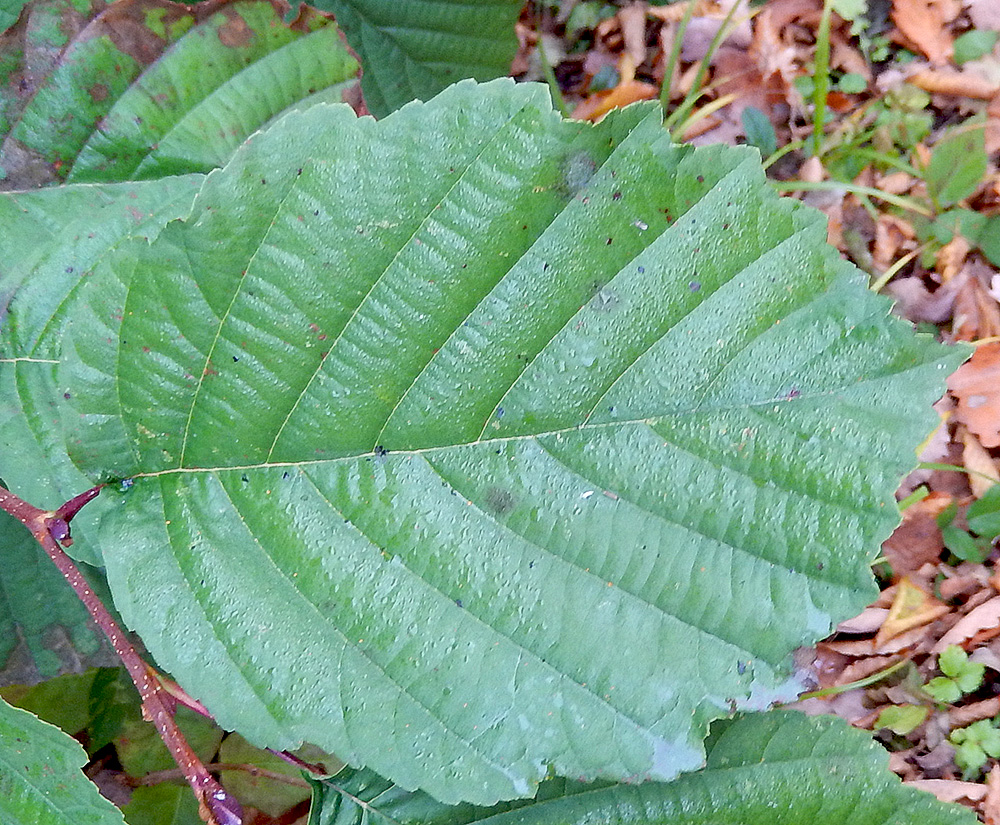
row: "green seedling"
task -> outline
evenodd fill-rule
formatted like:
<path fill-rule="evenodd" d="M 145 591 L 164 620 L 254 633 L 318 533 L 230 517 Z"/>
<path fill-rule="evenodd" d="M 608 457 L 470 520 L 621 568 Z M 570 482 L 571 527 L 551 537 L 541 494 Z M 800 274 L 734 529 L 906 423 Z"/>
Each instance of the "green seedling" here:
<path fill-rule="evenodd" d="M 966 515 L 968 530 L 963 530 L 953 524 L 958 511 L 957 504 L 953 502 L 938 515 L 936 521 L 941 530 L 945 546 L 959 559 L 976 563 L 982 562 L 990 553 L 994 542 L 1000 534 L 1000 485 L 994 485 L 979 499 L 969 506 Z"/>
<path fill-rule="evenodd" d="M 974 692 L 982 685 L 985 670 L 985 666 L 979 663 L 970 661 L 966 652 L 956 645 L 950 645 L 939 656 L 938 665 L 944 675 L 930 680 L 923 688 L 935 701 L 946 704 L 958 701 L 963 695 Z"/>
<path fill-rule="evenodd" d="M 906 704 L 888 707 L 881 712 L 874 726 L 876 730 L 887 729 L 898 735 L 904 736 L 910 733 L 922 724 L 926 719 L 930 711 L 928 707 L 919 705 Z"/>
<path fill-rule="evenodd" d="M 963 772 L 963 777 L 966 781 L 976 778 L 980 773 L 988 758 L 1000 756 L 1000 732 L 995 725 L 995 720 L 980 720 L 964 728 L 956 729 L 949 734 L 949 740 L 956 748 L 955 763 Z"/>

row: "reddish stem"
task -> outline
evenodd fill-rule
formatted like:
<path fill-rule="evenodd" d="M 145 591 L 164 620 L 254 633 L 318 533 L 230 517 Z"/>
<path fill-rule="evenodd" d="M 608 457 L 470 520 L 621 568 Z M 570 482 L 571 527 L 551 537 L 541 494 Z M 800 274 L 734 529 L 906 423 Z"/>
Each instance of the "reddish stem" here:
<path fill-rule="evenodd" d="M 81 600 L 93 619 L 108 638 L 132 679 L 141 697 L 144 715 L 152 722 L 198 799 L 201 817 L 211 825 L 241 825 L 242 813 L 238 801 L 229 795 L 210 774 L 186 741 L 174 718 L 172 697 L 164 690 L 156 673 L 141 657 L 105 606 L 93 591 L 85 578 L 59 544 L 72 545 L 68 523 L 84 505 L 98 495 L 103 485 L 99 485 L 68 501 L 55 511 L 43 511 L 29 504 L 0 486 L 0 507 L 23 523 L 31 532 Z"/>

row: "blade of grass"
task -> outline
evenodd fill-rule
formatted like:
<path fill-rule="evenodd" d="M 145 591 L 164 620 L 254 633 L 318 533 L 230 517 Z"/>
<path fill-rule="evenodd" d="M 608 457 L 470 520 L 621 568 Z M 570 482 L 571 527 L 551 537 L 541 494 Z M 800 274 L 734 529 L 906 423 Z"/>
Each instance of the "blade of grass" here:
<path fill-rule="evenodd" d="M 816 38 L 816 45 L 815 66 L 813 84 L 813 136 L 811 152 L 814 156 L 819 156 L 820 152 L 826 117 L 826 101 L 829 88 L 830 26 L 830 18 L 832 10 L 832 0 L 825 0 Z"/>
<path fill-rule="evenodd" d="M 797 181 L 781 181 L 771 183 L 779 192 L 784 193 L 799 191 L 821 191 L 842 190 L 853 194 L 872 197 L 900 207 L 904 209 L 931 218 L 932 212 L 928 207 L 911 199 L 895 195 L 870 187 L 832 181 L 819 181 L 815 182 Z"/>
<path fill-rule="evenodd" d="M 688 115 L 705 91 L 701 87 L 712 58 L 721 44 L 728 36 L 732 30 L 731 26 L 733 17 L 739 5 L 734 3 L 731 7 L 708 47 L 705 56 L 700 62 L 698 70 L 691 88 L 681 103 L 670 115 L 665 118 L 664 126 L 668 131 L 672 131 L 677 123 L 687 119 Z"/>
<path fill-rule="evenodd" d="M 545 48 L 542 21 L 544 13 L 541 3 L 529 3 L 528 10 L 535 22 L 536 46 L 544 79 L 549 88 L 553 102 L 558 112 L 565 118 L 569 118 L 570 114 Z"/>
<path fill-rule="evenodd" d="M 660 93 L 660 104 L 665 117 L 667 116 L 670 102 L 670 92 L 674 75 L 678 67 L 685 34 L 692 17 L 695 6 L 695 0 L 690 0 L 676 32 L 669 57 L 666 65 Z"/>
<path fill-rule="evenodd" d="M 837 685 L 803 694 L 799 696 L 797 701 L 813 698 L 820 698 L 846 692 L 858 688 L 866 687 L 883 680 L 899 670 L 911 661 L 905 658 L 890 666 L 867 677 L 842 685 Z"/>
<path fill-rule="evenodd" d="M 923 253 L 928 248 L 929 244 L 924 244 L 919 247 L 898 260 L 891 266 L 875 281 L 870 286 L 871 291 L 876 292 L 880 292 L 892 278 L 899 271 L 914 258 L 918 255 Z"/>

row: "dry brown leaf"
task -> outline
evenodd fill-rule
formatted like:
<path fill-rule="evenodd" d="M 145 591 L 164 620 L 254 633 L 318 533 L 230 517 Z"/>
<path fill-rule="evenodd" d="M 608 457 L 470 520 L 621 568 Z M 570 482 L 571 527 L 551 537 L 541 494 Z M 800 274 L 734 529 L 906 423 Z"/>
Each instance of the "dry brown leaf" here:
<path fill-rule="evenodd" d="M 902 514 L 902 522 L 888 539 L 883 543 L 882 550 L 895 577 L 903 577 L 920 569 L 925 563 L 937 561 L 943 549 L 943 541 L 941 531 L 935 519 L 952 501 L 952 496 L 933 492 L 923 499 L 909 506 Z"/>
<path fill-rule="evenodd" d="M 956 234 L 951 241 L 944 245 L 938 252 L 935 263 L 935 269 L 944 283 L 948 282 L 959 272 L 972 248 L 970 243 L 961 235 Z"/>
<path fill-rule="evenodd" d="M 893 0 L 892 17 L 893 21 L 904 37 L 908 40 L 935 65 L 944 65 L 952 55 L 952 39 L 947 25 L 952 19 L 950 4 L 936 0 Z"/>
<path fill-rule="evenodd" d="M 978 439 L 962 426 L 961 438 L 963 445 L 963 464 L 968 472 L 969 484 L 974 496 L 979 500 L 996 482 L 1000 482 L 1000 474 L 993 459 L 985 450 Z"/>
<path fill-rule="evenodd" d="M 911 224 L 899 217 L 882 212 L 878 217 L 875 229 L 875 241 L 873 251 L 873 263 L 879 271 L 885 271 L 901 257 L 912 249 L 916 234 Z"/>
<path fill-rule="evenodd" d="M 651 84 L 633 80 L 621 83 L 613 89 L 595 94 L 583 101 L 572 113 L 573 118 L 580 120 L 598 121 L 613 109 L 623 107 L 636 101 L 655 99 L 658 95 L 659 91 L 657 87 Z"/>
<path fill-rule="evenodd" d="M 1000 711 L 1000 696 L 962 706 L 952 707 L 948 712 L 948 726 L 952 729 L 968 726 L 974 722 L 995 717 Z"/>
<path fill-rule="evenodd" d="M 627 79 L 634 79 L 634 70 L 646 60 L 646 22 L 647 2 L 635 2 L 621 9 L 618 13 L 624 44 L 623 57 L 627 56 L 630 60 L 632 76 Z"/>
<path fill-rule="evenodd" d="M 970 359 L 948 378 L 947 387 L 958 403 L 954 417 L 977 437 L 983 446 L 991 448 L 1000 446 L 1000 343 L 988 343 L 977 348 Z"/>
<path fill-rule="evenodd" d="M 853 618 L 839 623 L 836 628 L 837 632 L 855 635 L 872 633 L 876 632 L 886 619 L 888 612 L 887 608 L 869 607 Z"/>
<path fill-rule="evenodd" d="M 990 293 L 988 286 L 995 271 L 975 258 L 969 258 L 959 274 L 953 280 L 962 277 L 961 288 L 956 292 L 953 325 L 953 337 L 957 340 L 971 341 L 1000 335 L 1000 305 Z"/>
<path fill-rule="evenodd" d="M 955 802 L 965 799 L 972 801 L 978 801 L 984 798 L 987 792 L 986 786 L 980 783 L 967 782 L 947 779 L 920 779 L 906 782 L 905 784 L 931 793 L 943 802 Z"/>
<path fill-rule="evenodd" d="M 944 69 L 930 69 L 917 72 L 908 78 L 909 83 L 930 93 L 984 100 L 989 100 L 1000 91 L 1000 84 L 971 71 L 959 71 Z"/>
<path fill-rule="evenodd" d="M 1000 32 L 1000 5 L 994 0 L 966 0 L 967 12 L 971 21 L 976 29 L 991 29 Z"/>
<path fill-rule="evenodd" d="M 1000 627 L 1000 596 L 996 596 L 979 606 L 963 617 L 946 633 L 938 641 L 932 649 L 931 653 L 939 653 L 952 644 L 960 645 L 981 631 Z"/>
<path fill-rule="evenodd" d="M 987 792 L 982 804 L 982 813 L 985 825 L 1000 825 L 1000 765 L 994 765 L 988 774 L 986 782 Z"/>
<path fill-rule="evenodd" d="M 920 627 L 949 612 L 950 608 L 927 593 L 908 578 L 903 578 L 899 585 L 888 614 L 874 641 L 876 648 L 880 648 L 888 641 L 908 630 Z"/>

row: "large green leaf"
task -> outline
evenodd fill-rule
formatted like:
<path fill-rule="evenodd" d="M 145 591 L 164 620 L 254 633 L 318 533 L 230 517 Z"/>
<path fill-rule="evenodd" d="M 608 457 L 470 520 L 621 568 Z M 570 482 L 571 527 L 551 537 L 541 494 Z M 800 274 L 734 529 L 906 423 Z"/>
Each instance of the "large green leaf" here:
<path fill-rule="evenodd" d="M 0 295 L 5 306 L 11 301 L 12 309 L 3 322 L 0 342 L 0 475 L 24 498 L 39 507 L 54 508 L 91 484 L 69 458 L 62 425 L 69 399 L 65 388 L 59 386 L 55 372 L 69 318 L 96 263 L 128 237 L 153 238 L 167 221 L 187 215 L 203 176 L 191 175 L 153 181 L 107 185 L 74 185 L 28 192 L 0 193 Z M 102 504 L 98 500 L 85 508 L 73 523 L 75 542 L 70 552 L 78 559 L 99 565 L 100 559 L 92 542 L 87 540 Z M 0 566 L 10 565 L 14 547 L 0 547 Z M 108 310 L 120 316 L 120 306 Z M 12 621 L 32 621 L 13 615 Z"/>
<path fill-rule="evenodd" d="M 425 794 L 407 792 L 366 771 L 345 770 L 329 781 L 316 782 L 309 825 L 464 825 L 487 822 L 491 825 L 569 825 L 610 821 L 624 825 L 722 825 L 803 825 L 820 822 L 849 822 L 853 825 L 882 825 L 920 822 L 924 825 L 973 825 L 977 820 L 971 811 L 956 805 L 945 805 L 928 794 L 903 786 L 887 767 L 887 755 L 865 733 L 852 729 L 839 719 L 810 719 L 800 714 L 785 711 L 736 719 L 730 724 L 720 724 L 709 746 L 707 767 L 670 783 L 601 787 L 561 781 L 546 782 L 534 803 L 517 803 L 488 808 L 442 805 Z"/>
<path fill-rule="evenodd" d="M 517 46 L 514 25 L 523 6 L 522 0 L 408 0 L 404 4 L 393 0 L 317 0 L 313 5 L 333 13 L 363 64 L 362 88 L 368 109 L 380 118 L 414 99 L 428 100 L 449 85 L 463 78 L 487 80 L 508 75 Z"/>
<path fill-rule="evenodd" d="M 964 354 L 915 336 L 827 245 L 823 216 L 773 195 L 752 151 L 670 145 L 655 106 L 627 108 L 595 126 L 559 120 L 542 86 L 464 84 L 376 123 L 333 105 L 286 117 L 241 149 L 225 169 L 208 177 L 187 222 L 168 224 L 153 243 L 126 243 L 97 267 L 75 309 L 56 376 L 78 414 L 65 417 L 74 457 L 93 478 L 140 475 L 101 524 L 101 547 L 117 605 L 157 658 L 227 726 L 256 743 L 285 748 L 305 739 L 406 787 L 481 804 L 530 793 L 549 770 L 575 778 L 670 778 L 700 765 L 709 721 L 788 693 L 789 655 L 868 603 L 875 590 L 866 563 L 899 519 L 892 492 L 934 416 L 928 405 Z"/>
<path fill-rule="evenodd" d="M 0 699 L 0 819 L 7 825 L 120 825 L 124 823 L 121 812 L 99 794 L 95 786 L 87 780 L 80 769 L 87 761 L 86 754 L 77 742 L 56 728 L 41 721 L 29 713 L 12 707 Z"/>
<path fill-rule="evenodd" d="M 61 0 L 36 0 L 17 27 L 0 42 L 0 79 L 8 81 L 0 89 L 0 164 L 6 176 L 5 188 L 23 188 L 59 180 L 110 181 L 207 171 L 222 164 L 241 141 L 287 107 L 320 93 L 338 100 L 343 82 L 355 79 L 358 67 L 335 24 L 306 7 L 287 25 L 282 18 L 289 8 L 282 0 L 244 0 L 190 6 L 158 0 L 120 0 L 106 8 L 95 0 L 94 17 L 82 25 L 79 11 Z M 67 43 L 42 35 L 49 30 L 38 22 L 50 18 L 73 31 Z"/>

